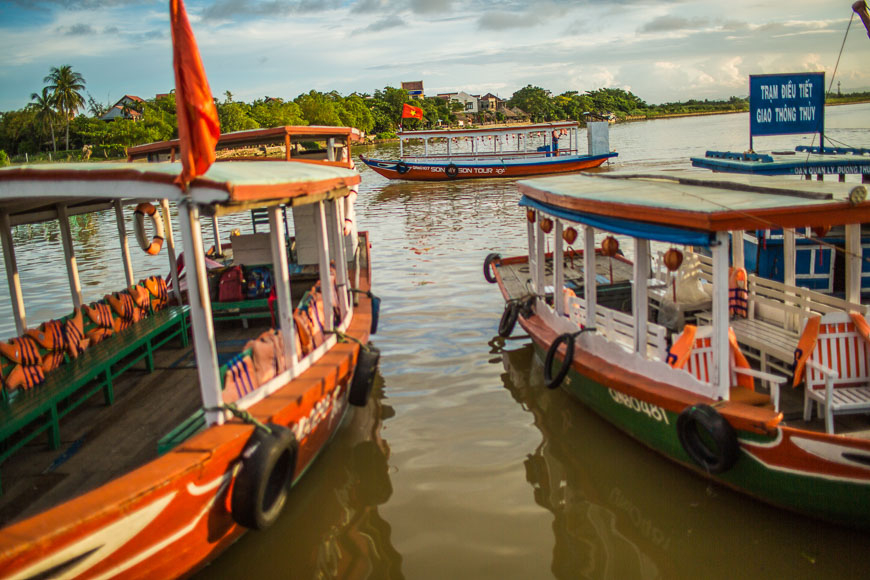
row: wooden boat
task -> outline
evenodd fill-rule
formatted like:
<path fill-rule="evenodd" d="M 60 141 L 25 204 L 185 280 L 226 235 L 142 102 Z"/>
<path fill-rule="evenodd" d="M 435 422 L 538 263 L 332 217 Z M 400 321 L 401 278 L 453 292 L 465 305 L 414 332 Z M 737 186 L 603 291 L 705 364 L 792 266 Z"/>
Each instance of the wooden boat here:
<path fill-rule="evenodd" d="M 588 150 L 586 154 L 579 154 L 579 127 L 575 121 L 504 127 L 456 130 L 407 131 L 399 133 L 400 151 L 398 159 L 388 160 L 359 157 L 367 166 L 386 178 L 419 181 L 438 181 L 458 179 L 517 177 L 573 172 L 599 167 L 609 159 L 618 156 L 609 147 L 607 122 L 587 123 Z M 423 153 L 406 151 L 406 142 L 422 141 Z"/>
<path fill-rule="evenodd" d="M 535 223 L 528 222 L 530 290 L 510 290 L 503 280 L 499 257 L 489 257 L 487 275 L 499 283 L 507 308 L 545 356 L 544 379 L 549 388 L 561 386 L 605 419 L 660 454 L 704 476 L 772 504 L 823 519 L 862 528 L 870 527 L 870 445 L 867 416 L 870 411 L 870 330 L 866 308 L 860 304 L 860 224 L 870 219 L 870 206 L 862 185 L 719 176 L 702 181 L 691 172 L 664 172 L 645 175 L 615 174 L 558 176 L 518 182 L 522 202 Z M 788 231 L 801 227 L 844 226 L 847 233 L 847 301 L 808 290 L 761 280 L 742 270 L 741 243 L 730 244 L 731 237 L 762 224 Z M 651 242 L 664 243 L 666 265 L 678 266 L 678 246 L 707 247 L 711 251 L 708 310 L 692 313 L 695 323 L 671 330 L 652 320 Z M 630 305 L 621 311 L 598 303 L 599 285 L 587 284 L 582 299 L 564 285 L 563 235 L 570 230 L 582 240 L 587 271 L 592 271 L 596 229 L 633 239 L 633 285 Z M 785 387 L 788 378 L 769 372 L 786 358 L 793 362 L 798 348 L 796 382 L 803 389 L 803 411 L 781 410 L 797 393 Z M 545 248 L 552 248 L 555 257 L 552 277 L 544 274 Z M 613 256 L 612 243 L 601 249 Z M 815 408 L 825 420 L 811 418 Z M 746 356 L 759 359 L 752 367 Z"/>
<path fill-rule="evenodd" d="M 67 217 L 114 207 L 118 217 L 120 244 L 125 255 L 128 293 L 138 290 L 127 253 L 124 209 L 154 201 L 177 204 L 183 246 L 188 257 L 187 304 L 152 294 L 135 322 L 119 325 L 120 314 L 109 311 L 113 335 L 87 347 L 76 359 L 60 351 L 60 367 L 44 374 L 44 381 L 29 388 L 10 385 L 11 372 L 29 361 L 14 362 L 3 350 L 3 403 L 4 513 L 20 514 L 0 530 L 0 569 L 4 577 L 173 577 L 188 573 L 219 553 L 248 528 L 266 527 L 280 514 L 290 484 L 302 476 L 342 422 L 349 402 L 363 405 L 375 371 L 376 351 L 366 345 L 373 323 L 368 236 L 362 233 L 356 261 L 347 262 L 338 205 L 359 181 L 358 173 L 350 169 L 301 163 L 250 163 L 215 164 L 185 192 L 175 183 L 181 164 L 72 164 L 14 167 L 0 170 L 0 229 L 19 337 L 33 333 L 24 315 L 11 232 L 15 225 L 60 220 L 75 312 L 83 304 Z M 200 223 L 202 213 L 220 215 L 266 207 L 270 216 L 277 328 L 255 330 L 212 323 Z M 283 222 L 279 217 L 279 204 L 314 207 L 312 224 L 297 224 L 295 237 L 314 236 L 319 256 L 319 281 L 311 288 L 291 288 Z M 28 474 L 27 455 L 45 461 L 38 436 L 47 431 L 54 455 L 69 459 L 63 482 L 45 492 L 37 484 L 44 462 L 30 478 L 18 481 L 8 473 Z M 117 388 L 124 403 L 94 410 L 83 404 L 82 419 L 70 410 L 101 391 L 110 404 Z M 188 331 L 192 332 L 196 371 L 175 367 L 169 362 L 185 355 Z M 95 411 L 107 436 L 75 433 L 76 425 L 91 420 Z M 219 339 L 234 340 L 236 356 L 219 351 Z M 85 321 L 81 329 L 95 342 L 94 324 Z M 149 373 L 126 369 L 143 360 Z M 51 353 L 40 345 L 39 353 L 45 362 Z M 82 467 L 80 456 L 93 462 Z"/>

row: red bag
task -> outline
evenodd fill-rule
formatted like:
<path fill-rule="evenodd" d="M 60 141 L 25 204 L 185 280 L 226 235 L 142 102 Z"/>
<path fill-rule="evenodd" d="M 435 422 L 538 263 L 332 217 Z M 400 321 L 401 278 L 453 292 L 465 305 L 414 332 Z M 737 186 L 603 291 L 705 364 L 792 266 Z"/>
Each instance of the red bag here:
<path fill-rule="evenodd" d="M 243 300 L 243 289 L 244 285 L 243 274 L 241 266 L 233 266 L 223 272 L 220 277 L 219 281 L 218 300 L 221 302 L 233 302 Z"/>

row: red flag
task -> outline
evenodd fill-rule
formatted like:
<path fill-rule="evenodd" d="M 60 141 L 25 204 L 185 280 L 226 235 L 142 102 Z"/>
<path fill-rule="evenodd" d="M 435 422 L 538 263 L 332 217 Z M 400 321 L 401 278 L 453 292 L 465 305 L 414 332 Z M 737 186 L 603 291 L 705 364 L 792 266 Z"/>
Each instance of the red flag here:
<path fill-rule="evenodd" d="M 176 102 L 182 170 L 179 180 L 184 186 L 198 176 L 204 174 L 215 160 L 215 146 L 220 135 L 220 127 L 217 112 L 202 63 L 194 35 L 189 23 L 183 0 L 170 0 L 170 18 L 173 46 L 173 62 L 175 74 Z"/>
<path fill-rule="evenodd" d="M 422 120 L 423 118 L 423 111 L 421 108 L 410 105 L 406 103 L 407 104 L 403 104 L 402 118 L 412 118 Z"/>

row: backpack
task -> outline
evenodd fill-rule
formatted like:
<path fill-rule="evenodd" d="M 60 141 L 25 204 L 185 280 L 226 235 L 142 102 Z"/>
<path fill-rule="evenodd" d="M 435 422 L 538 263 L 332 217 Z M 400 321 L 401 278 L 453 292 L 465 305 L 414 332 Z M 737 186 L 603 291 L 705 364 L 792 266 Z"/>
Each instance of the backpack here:
<path fill-rule="evenodd" d="M 243 300 L 243 294 L 244 280 L 241 266 L 233 266 L 224 271 L 221 275 L 219 280 L 218 299 L 221 302 L 233 302 Z"/>

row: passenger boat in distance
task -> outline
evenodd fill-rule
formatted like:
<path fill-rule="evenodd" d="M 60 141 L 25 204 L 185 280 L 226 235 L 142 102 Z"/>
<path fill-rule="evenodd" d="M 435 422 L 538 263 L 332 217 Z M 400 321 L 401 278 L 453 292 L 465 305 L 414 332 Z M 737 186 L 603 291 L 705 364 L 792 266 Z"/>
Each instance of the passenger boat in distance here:
<path fill-rule="evenodd" d="M 544 356 L 544 383 L 552 389 L 561 386 L 618 428 L 664 456 L 708 478 L 772 504 L 840 524 L 870 529 L 870 430 L 870 325 L 867 307 L 860 304 L 860 224 L 870 219 L 870 208 L 864 185 L 799 181 L 721 175 L 700 181 L 696 173 L 679 171 L 636 175 L 615 173 L 550 177 L 518 182 L 522 205 L 535 223 L 528 222 L 530 281 L 527 288 L 506 284 L 499 257 L 488 257 L 486 274 L 500 285 L 509 319 L 517 320 Z M 767 226 L 793 232 L 795 227 L 844 226 L 846 232 L 847 292 L 845 300 L 752 276 L 744 271 L 739 232 Z M 631 238 L 633 270 L 630 303 L 617 309 L 596 299 L 608 284 L 585 284 L 582 298 L 565 283 L 564 233 L 581 238 L 588 272 L 596 268 L 595 231 Z M 672 290 L 668 277 L 682 265 L 680 246 L 708 248 L 712 256 L 696 284 L 710 298 L 677 328 L 666 328 L 651 315 Z M 658 250 L 666 267 L 663 278 L 652 275 L 651 254 Z M 545 249 L 553 249 L 553 275 L 545 273 Z M 794 375 L 772 372 L 795 363 Z M 613 256 L 613 241 L 600 250 Z"/>
<path fill-rule="evenodd" d="M 574 172 L 599 167 L 618 153 L 610 151 L 608 122 L 592 122 L 587 124 L 587 154 L 579 154 L 579 125 L 575 122 L 557 122 L 551 123 L 456 130 L 405 131 L 399 133 L 400 145 L 399 158 L 391 160 L 359 157 L 367 166 L 385 178 L 418 181 L 434 181 L 481 178 L 519 177 Z M 418 142 L 412 152 L 408 147 L 414 141 L 422 142 L 422 151 Z"/>

